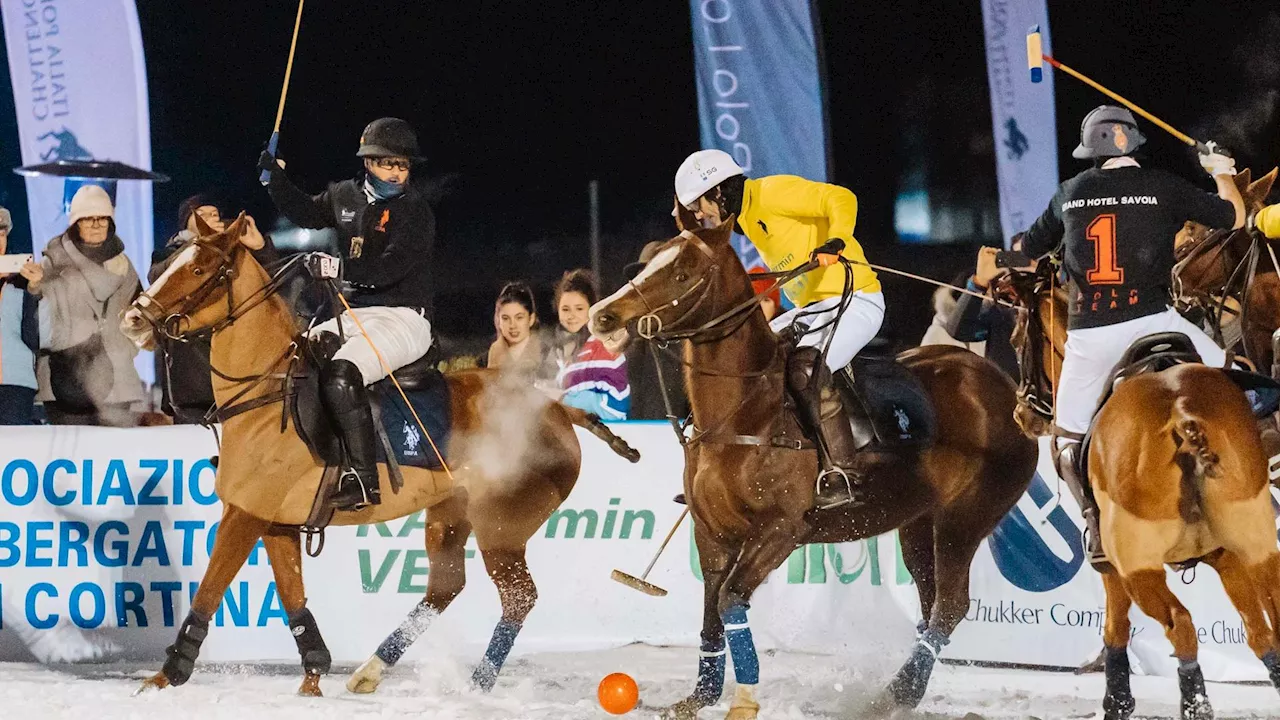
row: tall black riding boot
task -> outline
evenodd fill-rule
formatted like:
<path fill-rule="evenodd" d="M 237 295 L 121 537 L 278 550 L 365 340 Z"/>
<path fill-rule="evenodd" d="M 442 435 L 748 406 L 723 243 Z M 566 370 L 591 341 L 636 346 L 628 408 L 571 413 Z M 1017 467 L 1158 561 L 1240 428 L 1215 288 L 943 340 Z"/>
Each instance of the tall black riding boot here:
<path fill-rule="evenodd" d="M 322 377 L 322 389 L 324 404 L 338 433 L 347 465 L 342 471 L 337 490 L 330 499 L 334 507 L 341 510 L 354 510 L 381 503 L 375 449 L 376 435 L 363 377 L 356 365 L 348 360 L 335 360 L 328 365 Z"/>
<path fill-rule="evenodd" d="M 815 487 L 815 507 L 824 510 L 845 506 L 856 502 L 853 492 L 853 481 L 845 468 L 851 467 L 856 450 L 851 428 L 844 414 L 838 393 L 830 386 L 831 372 L 821 363 L 820 352 L 815 348 L 797 348 L 788 356 L 787 387 L 796 405 L 797 417 L 806 433 L 813 438 L 818 452 L 821 469 Z"/>
<path fill-rule="evenodd" d="M 1101 573 L 1109 572 L 1113 569 L 1102 548 L 1098 507 L 1090 489 L 1086 486 L 1080 460 L 1081 442 L 1065 442 L 1058 457 L 1057 470 L 1079 504 L 1086 523 L 1085 544 L 1089 562 L 1094 569 Z"/>

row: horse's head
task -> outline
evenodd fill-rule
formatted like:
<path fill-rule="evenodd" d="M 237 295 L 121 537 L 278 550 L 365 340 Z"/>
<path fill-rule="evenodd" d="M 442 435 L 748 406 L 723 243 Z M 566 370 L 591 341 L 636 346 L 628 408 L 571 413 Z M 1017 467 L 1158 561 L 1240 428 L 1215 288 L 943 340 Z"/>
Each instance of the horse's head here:
<path fill-rule="evenodd" d="M 180 249 L 164 273 L 153 282 L 146 292 L 140 294 L 122 316 L 121 331 L 142 349 L 153 349 L 156 332 L 165 338 L 179 339 L 189 333 L 213 327 L 226 319 L 231 310 L 230 289 L 236 273 L 236 260 L 246 247 L 262 247 L 262 238 L 252 219 L 242 212 L 236 220 L 220 232 L 214 230 L 197 214 L 193 216 L 197 226 L 197 237 Z"/>
<path fill-rule="evenodd" d="M 1017 309 L 1019 316 L 1010 342 L 1017 353 L 1021 377 L 1015 418 L 1027 436 L 1036 437 L 1048 434 L 1053 421 L 1053 398 L 1065 348 L 1067 324 L 1067 294 L 1057 281 L 1057 266 L 1043 258 L 1031 272 L 1011 271 L 1000 278 L 995 286 L 995 296 L 1012 303 Z"/>
<path fill-rule="evenodd" d="M 634 320 L 637 333 L 643 337 L 662 340 L 692 337 L 733 302 L 739 301 L 750 294 L 749 280 L 730 243 L 734 218 L 730 217 L 716 228 L 692 230 L 683 220 L 681 234 L 668 240 L 635 278 L 612 295 L 595 304 L 590 311 L 590 327 L 593 334 L 601 339 L 611 351 L 619 352 L 628 340 L 628 327 Z"/>
<path fill-rule="evenodd" d="M 1246 229 L 1213 229 L 1189 221 L 1176 237 L 1177 259 L 1172 278 L 1176 301 L 1181 309 L 1202 311 L 1211 326 L 1217 327 L 1229 346 L 1243 336 L 1245 352 L 1254 363 L 1265 369 L 1272 363 L 1270 335 L 1280 324 L 1280 306 L 1274 299 L 1280 283 L 1265 240 Z M 1252 179 L 1250 170 L 1246 169 L 1234 177 L 1243 198 L 1247 215 L 1252 216 L 1263 208 L 1277 176 L 1276 169 L 1256 180 Z"/>
<path fill-rule="evenodd" d="M 1178 262 L 1175 272 L 1181 278 L 1185 291 L 1205 291 L 1219 289 L 1227 282 L 1234 263 L 1238 263 L 1249 250 L 1251 239 L 1247 230 L 1214 229 L 1188 220 L 1174 239 Z M 1250 169 L 1245 169 L 1233 178 L 1243 198 L 1247 216 L 1252 216 L 1263 208 L 1277 176 L 1277 168 L 1256 180 L 1252 179 Z"/>

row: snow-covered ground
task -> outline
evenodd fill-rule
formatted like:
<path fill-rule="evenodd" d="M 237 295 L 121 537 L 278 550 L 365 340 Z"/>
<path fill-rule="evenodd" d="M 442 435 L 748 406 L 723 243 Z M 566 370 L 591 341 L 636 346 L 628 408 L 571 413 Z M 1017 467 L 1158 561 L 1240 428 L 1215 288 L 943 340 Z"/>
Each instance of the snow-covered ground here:
<path fill-rule="evenodd" d="M 376 695 L 358 696 L 345 692 L 346 667 L 323 680 L 324 699 L 305 699 L 295 696 L 301 673 L 295 666 L 202 665 L 186 686 L 131 698 L 139 680 L 155 669 L 131 665 L 44 666 L 0 662 L 0 717 L 7 719 L 64 718 L 110 720 L 169 718 L 223 718 L 229 720 L 325 720 L 329 718 L 438 718 L 454 720 L 571 720 L 610 717 L 595 704 L 595 685 L 607 672 L 628 672 L 639 681 L 642 702 L 657 706 L 677 700 L 691 689 L 697 654 L 691 649 L 631 646 L 610 651 L 529 655 L 512 660 L 492 694 L 482 695 L 466 688 L 471 670 L 463 659 L 441 655 L 428 662 L 393 669 Z M 1052 719 L 1093 717 L 1099 706 L 1103 676 L 945 666 L 938 669 L 917 718 Z M 762 657 L 762 717 L 777 720 L 808 718 L 860 718 L 867 699 L 893 667 L 853 667 L 840 658 L 778 653 Z M 1280 697 L 1272 687 L 1210 684 L 1209 693 L 1220 718 L 1280 718 Z M 1176 717 L 1176 681 L 1163 678 L 1133 677 L 1139 717 Z M 702 711 L 701 718 L 722 718 L 728 705 Z M 654 713 L 637 710 L 627 717 L 652 717 Z"/>

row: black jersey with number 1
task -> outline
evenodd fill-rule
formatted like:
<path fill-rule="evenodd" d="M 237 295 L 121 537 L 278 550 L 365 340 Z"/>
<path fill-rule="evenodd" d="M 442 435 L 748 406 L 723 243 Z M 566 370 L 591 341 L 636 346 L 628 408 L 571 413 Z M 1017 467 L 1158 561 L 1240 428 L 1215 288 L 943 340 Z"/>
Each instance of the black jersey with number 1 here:
<path fill-rule="evenodd" d="M 1065 238 L 1065 266 L 1075 288 L 1071 295 L 1069 328 L 1076 329 L 1111 325 L 1164 311 L 1168 307 L 1170 274 L 1174 263 L 1174 237 L 1188 219 L 1216 229 L 1234 226 L 1235 212 L 1231 203 L 1197 188 L 1178 176 L 1134 165 L 1108 169 L 1092 168 L 1062 183 L 1045 213 L 1033 223 L 1024 238 L 1024 247 L 1033 257 L 1051 251 Z"/>

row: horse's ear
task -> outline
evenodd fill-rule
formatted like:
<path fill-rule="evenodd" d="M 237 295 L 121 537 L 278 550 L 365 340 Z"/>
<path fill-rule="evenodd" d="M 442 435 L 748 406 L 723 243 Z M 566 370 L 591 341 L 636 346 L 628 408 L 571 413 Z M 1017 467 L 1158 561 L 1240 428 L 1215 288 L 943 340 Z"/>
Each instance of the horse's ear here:
<path fill-rule="evenodd" d="M 673 199 L 674 205 L 672 213 L 679 231 L 696 231 L 700 226 L 696 217 L 693 212 L 682 205 L 679 201 L 678 196 Z"/>
<path fill-rule="evenodd" d="M 708 231 L 704 239 L 709 245 L 728 245 L 736 222 L 736 214 L 730 214 L 723 222 Z"/>
<path fill-rule="evenodd" d="M 1233 179 L 1238 189 L 1242 196 L 1246 194 L 1252 180 L 1251 171 L 1248 167 L 1234 175 Z"/>
<path fill-rule="evenodd" d="M 203 218 L 199 213 L 192 213 L 192 216 L 195 220 L 197 237 L 205 237 L 215 234 L 216 232 Z"/>
<path fill-rule="evenodd" d="M 1255 207 L 1260 208 L 1266 203 L 1266 199 L 1270 194 L 1280 168 L 1273 168 L 1270 172 L 1254 181 L 1248 187 L 1246 199 L 1246 207 L 1252 211 Z"/>

